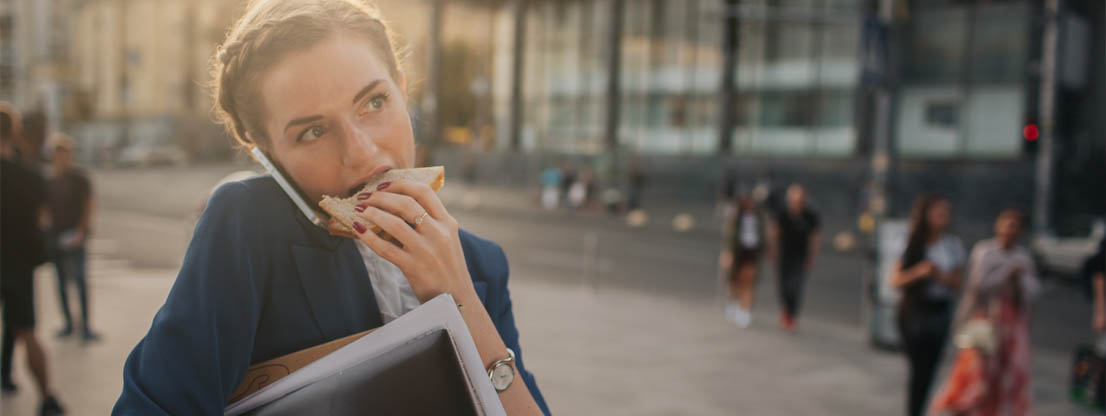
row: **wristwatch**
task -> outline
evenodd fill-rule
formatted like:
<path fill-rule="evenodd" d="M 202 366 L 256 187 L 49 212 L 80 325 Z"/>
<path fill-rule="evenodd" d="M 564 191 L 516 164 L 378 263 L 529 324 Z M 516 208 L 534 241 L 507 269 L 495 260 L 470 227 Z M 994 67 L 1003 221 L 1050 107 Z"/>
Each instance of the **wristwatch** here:
<path fill-rule="evenodd" d="M 489 367 L 488 374 L 493 386 L 497 392 L 502 392 L 508 389 L 515 379 L 515 371 L 513 366 L 515 358 L 515 353 L 507 347 L 508 357 L 497 361 Z"/>

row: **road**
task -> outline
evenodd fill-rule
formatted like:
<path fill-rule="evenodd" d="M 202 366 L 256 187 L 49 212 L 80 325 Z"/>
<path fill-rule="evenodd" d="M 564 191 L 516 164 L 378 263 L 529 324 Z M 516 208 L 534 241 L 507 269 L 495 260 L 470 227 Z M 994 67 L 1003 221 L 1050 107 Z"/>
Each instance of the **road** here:
<path fill-rule="evenodd" d="M 862 323 L 863 297 L 859 272 L 863 264 L 855 254 L 828 252 L 810 279 L 801 331 L 796 335 L 783 334 L 775 326 L 776 303 L 770 269 L 764 272 L 758 290 L 757 320 L 752 328 L 740 331 L 721 318 L 719 311 L 717 258 L 719 238 L 706 207 L 658 207 L 650 226 L 635 228 L 600 213 L 543 213 L 533 208 L 528 194 L 449 183 L 441 196 L 465 229 L 502 244 L 511 263 L 511 287 L 528 364 L 534 370 L 553 409 L 559 414 L 896 414 L 901 406 L 906 367 L 901 356 L 868 348 Z M 194 219 L 213 184 L 238 166 L 96 171 L 97 210 L 93 262 L 94 311 L 109 335 L 104 343 L 82 348 L 64 340 L 47 339 L 66 400 L 105 410 L 118 392 L 120 367 L 127 351 L 141 336 L 168 289 L 186 247 Z M 1050 286 L 1035 313 L 1035 388 L 1038 414 L 1080 414 L 1065 400 L 1068 354 L 1081 337 L 1089 309 L 1071 289 Z M 50 270 L 40 270 L 39 296 L 43 337 L 53 331 L 50 322 L 57 322 Z M 698 224 L 691 232 L 677 233 L 665 224 L 671 212 L 697 213 Z M 31 407 L 30 395 L 22 392 L 15 399 L 4 397 L 3 412 Z M 89 372 L 107 372 L 111 376 L 93 381 Z"/>

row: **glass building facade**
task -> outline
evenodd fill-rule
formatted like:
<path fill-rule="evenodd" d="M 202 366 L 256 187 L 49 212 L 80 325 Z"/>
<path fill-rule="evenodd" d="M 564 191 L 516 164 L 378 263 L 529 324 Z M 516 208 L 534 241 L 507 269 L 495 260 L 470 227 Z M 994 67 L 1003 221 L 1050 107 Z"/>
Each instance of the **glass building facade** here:
<path fill-rule="evenodd" d="M 618 96 L 609 95 L 613 0 L 527 1 L 522 79 L 522 109 L 519 137 L 520 151 L 594 156 L 608 151 L 606 132 L 609 99 L 617 100 L 620 113 L 617 140 L 620 151 L 652 155 L 716 155 L 719 151 L 719 119 L 725 6 L 723 0 L 623 0 Z M 946 0 L 911 7 L 909 17 L 899 22 L 894 46 L 902 52 L 893 134 L 900 154 L 908 158 L 1017 158 L 1025 106 L 1024 74 L 1029 50 L 1030 8 L 1022 1 L 969 2 Z M 845 158 L 861 156 L 856 113 L 860 90 L 861 41 L 864 17 L 863 0 L 745 0 L 740 2 L 737 59 L 732 70 L 736 79 L 731 155 L 795 158 Z M 498 147 L 510 146 L 510 92 L 514 10 L 499 10 L 493 92 Z"/>

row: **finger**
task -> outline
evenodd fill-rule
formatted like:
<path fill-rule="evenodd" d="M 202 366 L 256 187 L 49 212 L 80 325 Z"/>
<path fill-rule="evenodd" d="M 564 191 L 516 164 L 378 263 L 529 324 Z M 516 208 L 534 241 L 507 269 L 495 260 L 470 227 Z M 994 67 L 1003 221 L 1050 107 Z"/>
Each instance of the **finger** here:
<path fill-rule="evenodd" d="M 409 253 L 418 248 L 425 247 L 424 240 L 406 221 L 393 214 L 376 207 L 370 206 L 362 212 L 358 213 L 358 216 L 365 220 L 375 224 L 396 239 L 399 243 L 403 245 L 403 250 Z M 372 234 L 367 231 L 359 234 Z"/>
<path fill-rule="evenodd" d="M 402 270 L 408 270 L 407 267 L 411 264 L 412 256 L 399 246 L 386 240 L 370 230 L 356 236 L 378 255 L 392 263 Z"/>
<path fill-rule="evenodd" d="M 414 199 L 427 212 L 436 219 L 442 220 L 450 216 L 448 213 L 437 193 L 431 188 L 428 185 L 403 181 L 397 181 L 391 183 L 381 190 L 387 193 L 393 193 L 406 195 Z"/>
<path fill-rule="evenodd" d="M 413 198 L 409 196 L 402 194 L 386 192 L 375 192 L 370 198 L 361 204 L 365 205 L 380 208 L 400 218 L 409 223 L 413 223 L 417 217 L 428 211 Z"/>

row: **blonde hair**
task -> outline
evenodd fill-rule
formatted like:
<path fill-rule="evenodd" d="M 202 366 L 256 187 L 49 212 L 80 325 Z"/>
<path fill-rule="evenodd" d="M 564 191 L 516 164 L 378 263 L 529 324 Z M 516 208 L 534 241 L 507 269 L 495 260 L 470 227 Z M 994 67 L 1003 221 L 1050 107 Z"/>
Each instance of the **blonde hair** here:
<path fill-rule="evenodd" d="M 401 58 L 395 46 L 394 36 L 382 18 L 376 6 L 364 0 L 252 0 L 247 7 L 245 14 L 235 23 L 211 61 L 212 91 L 215 115 L 239 145 L 248 148 L 257 145 L 249 137 L 262 141 L 268 140 L 261 123 L 264 110 L 257 83 L 268 68 L 288 53 L 309 47 L 337 32 L 347 32 L 361 37 L 369 42 L 387 65 L 391 76 L 397 81 L 403 76 L 400 66 Z"/>

